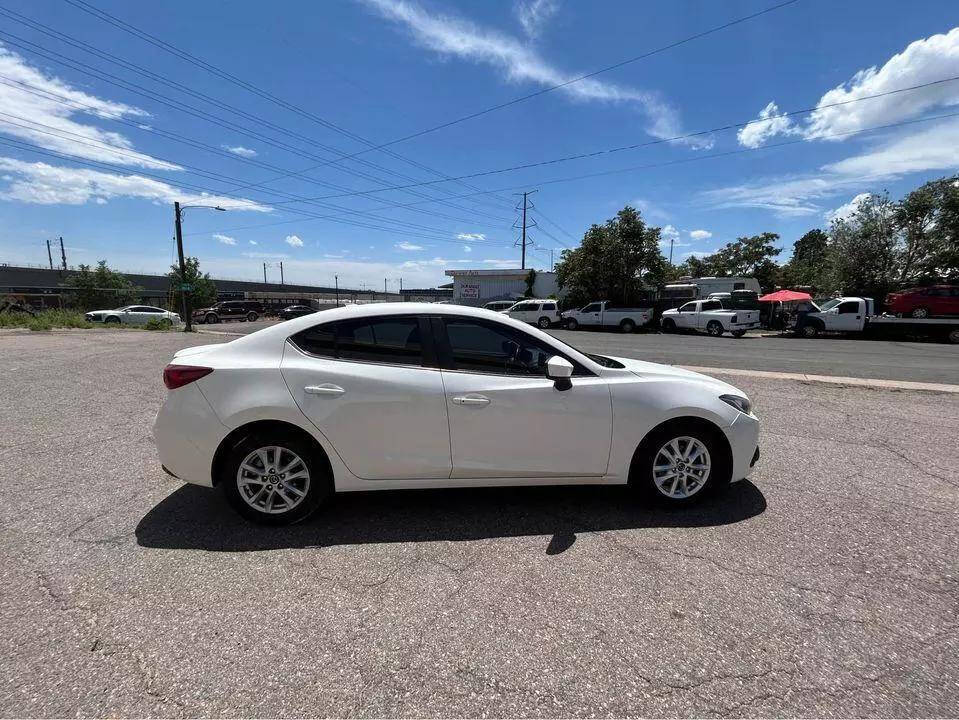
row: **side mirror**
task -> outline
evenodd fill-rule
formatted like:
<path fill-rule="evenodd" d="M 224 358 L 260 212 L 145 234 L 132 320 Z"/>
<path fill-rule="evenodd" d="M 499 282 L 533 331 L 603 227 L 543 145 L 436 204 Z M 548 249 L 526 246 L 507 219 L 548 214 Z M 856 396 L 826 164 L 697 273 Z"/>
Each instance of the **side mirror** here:
<path fill-rule="evenodd" d="M 555 385 L 556 389 L 561 391 L 570 389 L 572 384 L 570 379 L 574 369 L 572 364 L 564 358 L 559 356 L 551 356 L 547 361 L 547 377 L 555 381 Z"/>

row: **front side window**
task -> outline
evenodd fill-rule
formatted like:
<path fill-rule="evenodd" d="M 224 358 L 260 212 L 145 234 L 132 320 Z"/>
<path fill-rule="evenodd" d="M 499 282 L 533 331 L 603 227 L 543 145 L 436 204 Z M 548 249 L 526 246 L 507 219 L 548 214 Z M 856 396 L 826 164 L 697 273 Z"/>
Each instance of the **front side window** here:
<path fill-rule="evenodd" d="M 859 301 L 847 301 L 839 304 L 837 312 L 840 314 L 853 314 L 858 313 L 859 309 Z"/>
<path fill-rule="evenodd" d="M 596 312 L 600 312 L 600 304 L 594 303 L 583 308 L 582 312 L 587 313 Z"/>
<path fill-rule="evenodd" d="M 553 348 L 524 333 L 505 326 L 467 318 L 447 318 L 443 321 L 448 339 L 450 356 L 448 362 L 453 370 L 511 375 L 545 376 L 548 357 L 560 354 Z M 575 374 L 589 374 L 587 370 L 572 360 Z"/>
<path fill-rule="evenodd" d="M 521 312 L 535 310 L 536 306 L 535 304 L 526 302 L 527 303 L 520 303 L 516 305 L 512 308 L 512 311 Z"/>
<path fill-rule="evenodd" d="M 679 308 L 679 312 L 686 313 L 695 312 L 696 308 L 696 303 L 687 303 Z"/>
<path fill-rule="evenodd" d="M 303 331 L 291 337 L 292 342 L 303 351 L 313 355 L 346 360 L 422 366 L 423 355 L 419 321 L 416 317 L 390 316 L 388 317 L 362 318 L 318 325 Z"/>

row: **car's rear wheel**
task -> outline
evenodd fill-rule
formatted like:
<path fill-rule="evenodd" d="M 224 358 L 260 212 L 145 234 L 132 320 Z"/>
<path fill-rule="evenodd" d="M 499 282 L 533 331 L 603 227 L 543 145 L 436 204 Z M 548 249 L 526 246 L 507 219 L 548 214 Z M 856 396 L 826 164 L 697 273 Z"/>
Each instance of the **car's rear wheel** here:
<path fill-rule="evenodd" d="M 571 330 L 572 331 L 577 330 L 578 326 L 578 322 L 574 319 L 568 319 L 566 322 L 566 326 L 567 330 Z"/>
<path fill-rule="evenodd" d="M 668 319 L 663 319 L 661 325 L 663 332 L 668 333 L 672 333 L 676 331 L 676 327 L 675 323 L 672 319 L 666 318 Z"/>
<path fill-rule="evenodd" d="M 542 329 L 548 329 L 551 324 L 550 318 L 544 316 L 539 319 L 537 323 L 538 327 Z"/>
<path fill-rule="evenodd" d="M 634 332 L 636 328 L 635 324 L 632 320 L 628 319 L 624 319 L 620 324 L 620 328 L 622 332 L 628 334 Z"/>
<path fill-rule="evenodd" d="M 917 307 L 911 311 L 910 316 L 916 319 L 922 319 L 929 318 L 931 314 L 929 309 L 925 307 Z"/>
<path fill-rule="evenodd" d="M 959 329 L 955 329 L 950 331 L 947 337 L 950 343 L 959 344 Z"/>
<path fill-rule="evenodd" d="M 313 512 L 332 494 L 333 486 L 324 462 L 318 457 L 316 450 L 298 439 L 285 437 L 280 433 L 267 433 L 245 439 L 231 451 L 220 480 L 229 501 L 242 516 L 255 522 L 273 525 L 289 524 L 303 519 Z"/>
<path fill-rule="evenodd" d="M 247 314 L 246 318 L 249 322 L 253 322 L 257 320 L 258 319 L 258 315 L 255 311 L 251 311 Z"/>
<path fill-rule="evenodd" d="M 706 328 L 707 332 L 710 336 L 717 337 L 723 335 L 724 329 L 722 325 L 719 321 L 713 320 L 708 323 Z"/>
<path fill-rule="evenodd" d="M 699 426 L 687 427 L 674 423 L 658 431 L 646 441 L 633 466 L 631 485 L 648 497 L 672 506 L 692 504 L 724 485 L 728 484 L 730 472 L 727 458 L 715 433 Z"/>
<path fill-rule="evenodd" d="M 212 313 L 210 313 L 205 316 L 205 324 L 214 324 L 218 322 L 218 316 Z"/>

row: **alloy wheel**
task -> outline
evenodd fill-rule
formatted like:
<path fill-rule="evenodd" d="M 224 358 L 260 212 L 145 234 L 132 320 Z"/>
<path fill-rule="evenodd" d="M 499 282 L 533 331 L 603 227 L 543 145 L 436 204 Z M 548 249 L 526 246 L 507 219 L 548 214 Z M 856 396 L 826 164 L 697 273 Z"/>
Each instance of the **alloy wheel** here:
<path fill-rule="evenodd" d="M 659 492 L 670 499 L 683 499 L 693 496 L 704 487 L 709 477 L 711 468 L 711 460 L 709 452 L 704 443 L 696 438 L 688 436 L 681 436 L 672 439 L 663 445 L 656 454 L 653 465 L 653 480 Z"/>
<path fill-rule="evenodd" d="M 269 514 L 286 513 L 300 504 L 307 496 L 310 485 L 310 477 L 308 467 L 301 457 L 287 448 L 278 446 L 265 446 L 252 451 L 240 464 L 237 472 L 236 481 L 240 496 L 246 504 L 258 511 Z"/>

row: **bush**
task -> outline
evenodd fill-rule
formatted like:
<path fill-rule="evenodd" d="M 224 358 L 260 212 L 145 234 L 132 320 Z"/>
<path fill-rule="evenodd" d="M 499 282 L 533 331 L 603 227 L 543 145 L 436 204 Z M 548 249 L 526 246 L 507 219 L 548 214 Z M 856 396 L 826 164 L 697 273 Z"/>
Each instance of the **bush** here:
<path fill-rule="evenodd" d="M 151 331 L 164 331 L 171 330 L 173 326 L 171 323 L 165 320 L 156 319 L 152 319 L 142 326 L 143 329 Z"/>
<path fill-rule="evenodd" d="M 72 328 L 89 329 L 95 327 L 86 321 L 82 313 L 69 310 L 44 310 L 33 315 L 19 312 L 6 312 L 0 313 L 0 328 L 26 328 L 36 331 L 44 331 L 56 328 Z"/>

